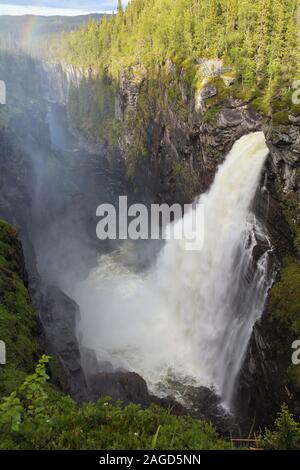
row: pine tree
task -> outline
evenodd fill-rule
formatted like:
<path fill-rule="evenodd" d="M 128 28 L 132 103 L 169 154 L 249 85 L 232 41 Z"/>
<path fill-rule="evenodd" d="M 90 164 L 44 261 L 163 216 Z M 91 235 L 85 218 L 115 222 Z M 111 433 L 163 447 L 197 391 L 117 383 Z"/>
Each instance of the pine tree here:
<path fill-rule="evenodd" d="M 118 13 L 123 15 L 124 11 L 123 9 L 122 0 L 118 0 Z"/>
<path fill-rule="evenodd" d="M 244 88 L 251 89 L 257 86 L 264 91 L 269 103 L 280 87 L 282 96 L 290 90 L 292 78 L 298 78 L 300 63 L 300 33 L 297 24 L 300 20 L 299 0 L 131 0 L 124 11 L 122 1 L 118 0 L 118 13 L 102 21 L 100 25 L 94 23 L 75 32 L 64 36 L 61 49 L 64 60 L 68 60 L 76 65 L 104 68 L 116 77 L 125 66 L 141 64 L 147 68 L 160 66 L 172 57 L 179 64 L 194 64 L 194 72 L 197 76 L 197 64 L 200 58 L 219 58 L 234 69 Z M 189 74 L 193 71 L 189 66 Z"/>

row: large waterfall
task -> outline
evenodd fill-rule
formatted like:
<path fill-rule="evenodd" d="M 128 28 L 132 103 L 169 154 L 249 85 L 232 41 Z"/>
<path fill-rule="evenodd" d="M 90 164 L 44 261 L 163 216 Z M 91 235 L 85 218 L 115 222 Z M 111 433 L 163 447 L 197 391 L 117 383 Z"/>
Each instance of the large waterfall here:
<path fill-rule="evenodd" d="M 257 132 L 243 137 L 237 141 L 219 169 L 209 193 L 200 196 L 198 207 L 204 207 L 204 244 L 200 251 L 187 251 L 185 240 L 170 240 L 166 242 L 159 255 L 154 267 L 142 274 L 123 262 L 130 249 L 130 242 L 114 253 L 100 257 L 98 268 L 92 272 L 87 280 L 76 287 L 75 296 L 81 307 L 82 317 L 80 328 L 83 344 L 95 350 L 103 364 L 110 362 L 115 367 L 123 367 L 140 373 L 147 381 L 151 389 L 156 392 L 169 391 L 173 382 L 214 387 L 226 404 L 230 405 L 236 378 L 241 366 L 251 335 L 254 324 L 262 313 L 270 281 L 268 262 L 271 246 L 264 229 L 256 219 L 251 209 L 268 151 L 263 133 Z M 258 242 L 265 248 L 256 257 L 252 255 Z M 175 224 L 185 224 L 187 215 Z"/>

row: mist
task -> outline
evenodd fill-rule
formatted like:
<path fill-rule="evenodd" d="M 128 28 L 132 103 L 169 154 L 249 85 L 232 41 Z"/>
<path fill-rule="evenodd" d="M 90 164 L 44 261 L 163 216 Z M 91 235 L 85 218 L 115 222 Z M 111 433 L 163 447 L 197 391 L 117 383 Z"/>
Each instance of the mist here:
<path fill-rule="evenodd" d="M 134 265 L 126 266 L 126 260 L 138 247 L 132 242 L 128 242 L 115 252 L 99 257 L 97 266 L 84 281 L 76 284 L 72 295 L 80 306 L 82 315 L 78 330 L 83 346 L 96 350 L 100 363 L 106 364 L 110 362 L 115 369 L 122 368 L 137 372 L 145 378 L 151 391 L 159 395 L 169 394 L 178 395 L 177 384 L 209 387 L 217 391 L 226 405 L 230 407 L 236 378 L 241 366 L 254 324 L 262 314 L 268 290 L 272 282 L 272 277 L 268 259 L 271 246 L 268 236 L 252 214 L 250 209 L 268 151 L 263 134 L 257 133 L 242 138 L 237 142 L 221 167 L 209 192 L 200 197 L 200 203 L 205 206 L 204 246 L 194 246 L 194 251 L 186 250 L 191 236 L 190 212 L 182 219 L 174 223 L 178 230 L 185 226 L 186 239 L 170 240 L 164 244 L 156 260 L 149 269 L 138 271 Z M 253 271 L 253 251 L 258 242 L 257 237 L 265 240 L 267 249 L 261 256 L 257 269 Z M 196 211 L 200 211 L 200 205 L 196 205 Z"/>
<path fill-rule="evenodd" d="M 200 202 L 206 209 L 204 246 L 195 252 L 186 250 L 186 240 L 162 242 L 147 241 L 141 242 L 98 241 L 96 234 L 96 209 L 102 202 L 116 205 L 120 195 L 127 195 L 132 203 L 138 197 L 129 185 L 124 174 L 124 161 L 112 159 L 106 147 L 88 146 L 70 122 L 70 106 L 65 105 L 71 94 L 86 97 L 92 90 L 99 91 L 104 84 L 93 77 L 82 76 L 83 88 L 68 82 L 69 76 L 62 70 L 37 58 L 32 58 L 23 51 L 27 63 L 21 71 L 24 75 L 24 85 L 18 92 L 18 99 L 25 97 L 28 92 L 33 95 L 35 120 L 33 124 L 24 116 L 12 119 L 12 126 L 19 136 L 19 144 L 28 156 L 31 178 L 27 188 L 31 199 L 31 224 L 29 237 L 35 254 L 37 273 L 43 285 L 56 287 L 77 302 L 81 317 L 77 319 L 76 332 L 86 375 L 107 371 L 129 370 L 137 373 L 145 379 L 151 392 L 160 396 L 178 396 L 180 385 L 204 386 L 215 390 L 227 406 L 231 405 L 235 381 L 240 368 L 256 321 L 262 315 L 268 290 L 273 280 L 267 257 L 271 248 L 267 233 L 254 217 L 251 208 L 268 152 L 263 132 L 251 134 L 238 140 L 220 168 L 209 191 L 200 197 Z M 106 91 L 101 99 L 103 114 L 115 112 L 115 103 L 110 99 L 111 93 Z M 254 260 L 253 251 L 259 240 L 263 240 L 266 247 L 259 260 Z M 174 223 L 175 227 L 189 227 L 190 214 L 186 214 L 183 219 Z M 36 86 L 30 89 L 31 74 L 35 78 Z M 88 359 L 91 350 L 96 358 L 91 364 Z M 151 197 L 144 196 L 143 202 L 151 204 Z M 254 302 L 252 298 L 254 292 L 258 293 Z"/>

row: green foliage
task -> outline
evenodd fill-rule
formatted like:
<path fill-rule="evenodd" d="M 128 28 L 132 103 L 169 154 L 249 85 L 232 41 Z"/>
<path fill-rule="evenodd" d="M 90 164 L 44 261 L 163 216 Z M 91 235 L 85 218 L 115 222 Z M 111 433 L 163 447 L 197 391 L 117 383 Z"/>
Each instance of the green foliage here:
<path fill-rule="evenodd" d="M 279 338 L 281 338 L 288 349 L 290 348 L 291 341 L 295 337 L 300 337 L 300 319 L 299 315 L 300 307 L 300 266 L 289 257 L 285 262 L 280 274 L 280 279 L 273 287 L 270 292 L 268 307 L 270 314 L 269 322 L 270 320 L 275 328 Z"/>
<path fill-rule="evenodd" d="M 144 449 L 169 450 L 180 449 L 196 450 L 209 449 L 232 449 L 231 444 L 219 438 L 213 426 L 207 422 L 196 420 L 186 417 L 175 417 L 166 410 L 155 406 L 143 410 L 140 406 L 132 404 L 125 407 L 120 402 L 112 406 L 107 398 L 102 398 L 96 403 L 85 403 L 81 405 L 76 404 L 72 399 L 61 394 L 54 394 L 46 384 L 47 376 L 45 368 L 49 358 L 44 356 L 39 362 L 34 374 L 28 377 L 22 385 L 7 398 L 5 398 L 0 406 L 0 449 L 35 450 L 47 449 L 52 450 L 62 449 L 67 450 L 107 450 L 120 449 L 125 450 Z"/>
<path fill-rule="evenodd" d="M 299 0 L 242 0 L 132 0 L 124 12 L 120 6 L 118 14 L 111 19 L 107 18 L 98 23 L 94 21 L 77 31 L 63 37 L 58 53 L 64 60 L 78 66 L 92 66 L 98 70 L 106 70 L 115 78 L 130 66 L 143 64 L 149 72 L 158 65 L 163 66 L 170 58 L 180 72 L 180 77 L 188 89 L 199 86 L 199 58 L 221 58 L 227 66 L 233 67 L 238 81 L 246 91 L 259 85 L 265 97 L 264 110 L 269 111 L 273 97 L 280 95 L 284 97 L 291 89 L 291 84 L 300 74 L 299 65 L 300 61 L 299 38 L 296 19 Z"/>
<path fill-rule="evenodd" d="M 73 125 L 87 137 L 93 141 L 97 141 L 106 137 L 107 123 L 111 123 L 114 117 L 115 103 L 113 87 L 109 81 L 104 78 L 90 78 L 82 80 L 79 86 L 71 88 L 69 98 L 69 114 Z"/>
<path fill-rule="evenodd" d="M 4 398 L 2 404 L 0 404 L 0 427 L 2 428 L 2 432 L 15 432 L 19 431 L 23 419 L 25 415 L 36 420 L 40 420 L 46 416 L 45 406 L 48 396 L 43 386 L 44 386 L 48 377 L 45 370 L 45 364 L 47 364 L 50 358 L 44 355 L 40 360 L 33 375 L 28 376 L 24 382 L 17 391 L 12 392 L 9 397 Z"/>
<path fill-rule="evenodd" d="M 273 115 L 273 122 L 280 125 L 288 125 L 289 123 L 289 112 L 287 111 L 280 111 L 274 114 Z"/>
<path fill-rule="evenodd" d="M 214 106 L 210 108 L 204 113 L 203 121 L 209 124 L 216 124 L 221 108 L 219 107 Z"/>
<path fill-rule="evenodd" d="M 191 99 L 202 88 L 207 75 L 202 59 L 221 59 L 223 63 L 223 74 L 229 81 L 219 77 L 209 78 L 210 83 L 216 86 L 218 94 L 205 102 L 204 122 L 215 126 L 220 108 L 229 105 L 230 96 L 237 98 L 265 115 L 274 115 L 274 123 L 287 124 L 289 114 L 299 112 L 292 103 L 292 84 L 300 74 L 300 54 L 296 20 L 297 0 L 268 0 L 262 1 L 236 0 L 132 0 L 124 11 L 120 3 L 117 15 L 105 18 L 100 22 L 94 21 L 78 30 L 62 36 L 54 45 L 53 56 L 78 67 L 92 68 L 93 78 L 98 76 L 97 85 L 90 80 L 86 80 L 70 93 L 70 114 L 75 127 L 92 140 L 105 140 L 114 147 L 126 131 L 127 173 L 132 181 L 137 174 L 139 166 L 144 164 L 155 146 L 157 135 L 164 129 L 171 130 L 177 127 L 182 127 L 192 120 Z M 114 118 L 114 90 L 107 77 L 114 83 L 119 82 L 123 90 L 123 80 L 133 102 L 127 102 L 128 94 L 123 95 L 125 114 L 123 127 Z"/>
<path fill-rule="evenodd" d="M 19 120 L 21 116 L 25 123 L 31 123 L 33 119 L 41 121 L 46 112 L 46 106 L 43 97 L 43 92 L 40 77 L 40 72 L 37 61 L 16 47 L 3 48 L 0 39 L 0 79 L 6 82 L 6 93 L 7 101 L 6 105 L 0 105 L 0 127 L 7 127 L 9 123 Z"/>
<path fill-rule="evenodd" d="M 259 112 L 266 115 L 269 113 L 269 105 L 264 96 L 260 97 L 258 97 L 254 99 L 251 103 L 251 108 L 253 108 Z"/>
<path fill-rule="evenodd" d="M 36 339 L 38 328 L 37 316 L 32 307 L 27 289 L 24 283 L 24 262 L 22 252 L 21 245 L 17 238 L 16 230 L 8 224 L 0 220 L 0 333 L 0 339 L 6 342 L 7 356 L 7 364 L 0 367 L 0 397 L 14 390 L 24 379 L 25 374 L 32 370 L 33 366 L 37 359 L 39 352 L 39 348 Z"/>
<path fill-rule="evenodd" d="M 197 177 L 192 172 L 189 167 L 188 162 L 179 161 L 174 163 L 173 168 L 173 175 L 175 182 L 176 187 L 191 200 L 195 192 L 197 185 Z"/>
<path fill-rule="evenodd" d="M 285 194 L 282 192 L 280 198 L 281 206 L 287 221 L 292 231 L 294 242 L 295 247 L 300 255 L 300 214 L 299 195 L 295 192 L 289 192 Z M 295 185 L 299 187 L 300 181 L 300 171 L 299 167 L 296 171 Z"/>
<path fill-rule="evenodd" d="M 0 425 L 3 430 L 12 431 L 14 432 L 19 430 L 21 419 L 22 406 L 20 400 L 17 396 L 17 392 L 12 392 L 9 397 L 3 399 L 3 403 L 0 406 Z"/>
<path fill-rule="evenodd" d="M 113 119 L 107 119 L 104 123 L 102 128 L 101 137 L 106 139 L 111 147 L 117 147 L 120 137 L 122 136 L 123 128 L 122 122 L 112 118 Z"/>
<path fill-rule="evenodd" d="M 281 390 L 288 390 L 293 397 L 293 403 L 294 411 L 299 418 L 300 414 L 300 367 L 291 363 L 292 350 L 291 346 L 293 342 L 300 337 L 300 319 L 299 315 L 300 307 L 300 265 L 291 258 L 286 258 L 281 270 L 279 281 L 275 283 L 270 292 L 267 308 L 266 323 L 269 334 L 272 338 L 270 345 L 272 357 L 284 372 L 280 379 L 280 386 Z"/>
<path fill-rule="evenodd" d="M 47 374 L 46 375 L 45 365 L 48 364 L 50 357 L 46 356 L 42 356 L 37 366 L 33 375 L 27 377 L 24 383 L 20 386 L 19 391 L 24 406 L 28 415 L 29 416 L 40 419 L 46 415 L 45 406 L 48 396 L 43 386 L 49 378 Z"/>
<path fill-rule="evenodd" d="M 262 440 L 262 445 L 264 449 L 271 450 L 300 450 L 300 424 L 295 421 L 287 406 L 283 405 L 279 414 L 275 422 L 275 431 L 271 432 L 271 431 L 267 429 L 264 436 Z"/>

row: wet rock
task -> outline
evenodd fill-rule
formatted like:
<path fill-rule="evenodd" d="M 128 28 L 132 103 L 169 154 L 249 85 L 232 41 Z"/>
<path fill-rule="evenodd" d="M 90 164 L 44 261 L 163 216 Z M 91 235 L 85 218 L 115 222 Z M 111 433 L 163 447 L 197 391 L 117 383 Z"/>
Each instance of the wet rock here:
<path fill-rule="evenodd" d="M 214 424 L 219 433 L 226 437 L 230 438 L 235 431 L 237 434 L 239 429 L 236 418 L 227 411 L 222 405 L 220 398 L 214 390 L 204 387 L 198 387 L 194 389 L 193 396 L 194 407 L 191 414 L 195 417 L 206 420 Z"/>
<path fill-rule="evenodd" d="M 229 127 L 236 127 L 240 125 L 243 121 L 243 117 L 242 113 L 238 110 L 230 109 L 225 109 L 221 111 L 219 118 L 219 126 L 224 128 Z"/>
<path fill-rule="evenodd" d="M 290 119 L 290 125 L 276 125 L 267 117 L 263 116 L 251 107 L 251 102 L 232 97 L 218 100 L 214 86 L 206 82 L 205 88 L 199 91 L 186 105 L 184 118 L 167 107 L 154 125 L 156 116 L 150 116 L 153 121 L 149 127 L 149 146 L 146 160 L 141 159 L 141 166 L 136 173 L 135 187 L 142 195 L 146 187 L 152 200 L 171 203 L 178 202 L 191 202 L 195 196 L 208 190 L 220 165 L 236 140 L 246 133 L 263 130 L 270 150 L 270 155 L 265 166 L 263 177 L 252 208 L 259 221 L 267 228 L 273 249 L 270 253 L 270 269 L 278 270 L 282 257 L 294 254 L 292 231 L 284 215 L 280 200 L 283 194 L 299 192 L 300 136 L 298 119 Z M 276 331 L 267 333 L 263 323 L 255 326 L 237 385 L 237 411 L 246 424 L 244 432 L 248 432 L 253 423 L 259 424 L 258 415 L 261 414 L 261 424 L 273 420 L 281 390 L 282 371 L 273 359 L 269 347 L 268 340 L 276 342 Z M 206 404 L 199 406 L 199 414 L 213 416 L 217 414 L 216 408 L 217 404 L 207 391 L 200 393 L 199 402 Z M 220 76 L 223 72 L 221 62 L 213 63 L 204 59 L 198 62 L 206 69 L 207 81 L 209 76 Z M 253 272 L 263 253 L 271 247 L 259 239 L 253 253 Z M 216 96 L 216 114 L 205 116 L 205 100 Z M 179 182 L 174 173 L 174 166 L 183 168 Z M 123 149 L 124 162 L 126 160 L 126 145 Z M 182 182 L 185 171 L 189 176 Z M 173 65 L 169 72 L 175 74 Z M 128 129 L 127 141 L 131 142 Z M 124 109 L 121 118 L 127 115 Z M 136 92 L 132 103 L 136 100 Z"/>
<path fill-rule="evenodd" d="M 211 98 L 217 95 L 217 90 L 215 86 L 213 85 L 208 85 L 206 86 L 205 86 L 201 93 L 202 98 L 205 100 L 209 98 Z"/>
<path fill-rule="evenodd" d="M 45 61 L 40 64 L 40 72 L 43 76 L 44 80 L 46 80 L 46 86 L 45 86 L 49 99 L 58 102 L 62 105 L 67 106 L 70 89 L 72 86 L 78 88 L 81 82 L 84 78 L 88 79 L 93 72 L 87 67 L 76 67 L 70 64 L 60 63 L 52 63 Z"/>
<path fill-rule="evenodd" d="M 57 287 L 48 285 L 43 289 L 42 303 L 40 307 L 40 315 L 45 337 L 45 346 L 48 353 L 54 353 L 57 357 L 63 373 L 58 375 L 57 379 L 64 391 L 72 396 L 79 401 L 87 398 L 87 386 L 81 362 L 81 358 L 78 341 L 75 334 L 76 330 L 76 324 L 80 317 L 80 313 L 78 305 L 59 289 Z"/>
<path fill-rule="evenodd" d="M 137 374 L 133 372 L 120 371 L 110 372 L 101 372 L 90 377 L 88 382 L 89 386 L 88 391 L 89 399 L 95 401 L 102 397 L 110 397 L 113 402 L 120 400 L 125 404 L 133 403 L 137 403 L 144 407 L 154 404 L 166 408 L 173 414 L 177 416 L 191 415 L 195 418 L 206 420 L 212 422 L 220 433 L 225 436 L 230 436 L 230 433 L 233 429 L 238 430 L 236 422 L 232 416 L 225 411 L 221 404 L 220 399 L 214 391 L 205 387 L 196 387 L 177 384 L 177 393 L 183 390 L 184 396 L 184 403 L 182 403 L 172 395 L 162 398 L 149 394 L 145 380 Z"/>
<path fill-rule="evenodd" d="M 265 124 L 264 128 L 267 138 L 268 145 L 270 149 L 270 163 L 269 168 L 271 176 L 277 183 L 278 189 L 281 189 L 284 193 L 297 190 L 297 172 L 299 168 L 300 157 L 299 153 L 300 145 L 300 135 L 299 128 L 294 125 L 287 126 L 267 127 Z"/>
<path fill-rule="evenodd" d="M 125 404 L 132 402 L 146 406 L 150 404 L 151 400 L 145 380 L 137 374 L 133 372 L 120 371 L 111 373 L 107 372 L 98 373 L 88 379 L 88 390 L 89 398 L 95 401 L 102 397 L 110 397 L 114 403 L 114 401 L 120 400 Z"/>
<path fill-rule="evenodd" d="M 271 355 L 271 349 L 268 343 L 265 339 L 266 336 L 260 321 L 255 326 L 253 332 L 245 359 L 237 381 L 235 396 L 235 412 L 238 417 L 244 432 L 248 432 L 250 428 L 258 429 L 259 427 L 272 426 L 277 413 L 283 399 L 281 381 L 281 375 L 278 365 Z"/>
<path fill-rule="evenodd" d="M 106 372 L 112 372 L 114 367 L 109 363 L 100 363 L 97 358 L 96 352 L 93 350 L 86 347 L 81 344 L 82 336 L 83 335 L 79 334 L 79 340 L 81 356 L 81 362 L 83 369 L 87 378 L 99 372 L 99 370 Z"/>
<path fill-rule="evenodd" d="M 125 119 L 127 114 L 134 111 L 136 108 L 138 98 L 141 87 L 144 81 L 145 77 L 143 69 L 140 70 L 135 67 L 131 67 L 128 73 L 123 73 L 120 78 L 119 85 L 119 98 L 116 104 L 116 115 L 117 119 Z"/>
<path fill-rule="evenodd" d="M 288 118 L 291 123 L 296 125 L 300 125 L 300 116 L 289 115 Z"/>
<path fill-rule="evenodd" d="M 257 129 L 258 122 L 259 123 L 263 122 L 262 121 L 261 115 L 259 113 L 252 109 L 247 109 L 244 113 L 245 121 L 249 130 L 249 131 Z"/>
<path fill-rule="evenodd" d="M 195 108 L 196 112 L 203 111 L 204 111 L 205 107 L 205 101 L 208 99 L 213 97 L 217 95 L 217 88 L 213 85 L 207 85 L 198 91 L 195 96 Z"/>

